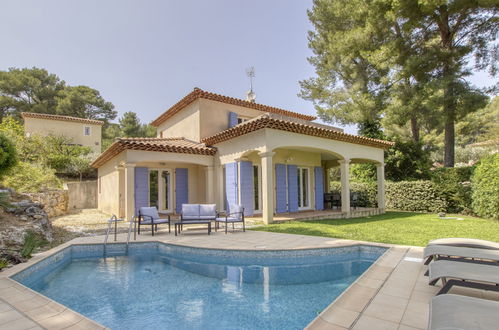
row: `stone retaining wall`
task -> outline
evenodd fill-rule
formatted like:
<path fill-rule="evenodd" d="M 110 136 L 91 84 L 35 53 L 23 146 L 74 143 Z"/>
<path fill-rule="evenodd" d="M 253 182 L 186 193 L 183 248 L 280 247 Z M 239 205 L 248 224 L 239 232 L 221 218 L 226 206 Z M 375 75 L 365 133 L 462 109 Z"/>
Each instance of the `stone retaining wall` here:
<path fill-rule="evenodd" d="M 24 194 L 27 196 L 34 202 L 40 203 L 44 206 L 44 210 L 49 217 L 54 217 L 66 214 L 68 210 L 68 192 L 64 190 L 54 190 L 38 193 L 32 193 Z"/>

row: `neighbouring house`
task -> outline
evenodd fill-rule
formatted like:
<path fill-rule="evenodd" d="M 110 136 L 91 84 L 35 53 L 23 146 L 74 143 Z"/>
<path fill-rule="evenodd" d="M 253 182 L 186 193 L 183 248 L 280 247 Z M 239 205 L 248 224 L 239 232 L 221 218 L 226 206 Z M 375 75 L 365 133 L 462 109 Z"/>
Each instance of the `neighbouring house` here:
<path fill-rule="evenodd" d="M 339 166 L 341 170 L 342 202 L 341 210 L 348 216 L 350 212 L 349 164 L 370 162 L 377 165 L 378 182 L 378 207 L 380 212 L 384 212 L 384 150 L 391 146 L 391 142 L 347 134 L 340 129 L 312 122 L 315 117 L 205 91 L 196 88 L 151 123 L 157 128 L 157 138 L 119 138 L 91 164 L 98 169 L 98 208 L 104 212 L 111 213 L 130 219 L 141 206 L 157 206 L 161 212 L 179 213 L 183 203 L 216 203 L 219 211 L 229 211 L 231 204 L 243 204 L 247 216 L 260 215 L 266 224 L 272 222 L 274 214 L 310 210 L 322 210 L 324 206 L 323 194 L 329 190 L 327 174 L 329 168 Z"/>
<path fill-rule="evenodd" d="M 71 139 L 73 144 L 90 147 L 95 154 L 101 154 L 101 138 L 103 121 L 67 116 L 24 112 L 20 114 L 24 120 L 24 126 L 25 134 L 28 136 L 35 134 L 45 136 L 49 135 L 64 136 Z"/>

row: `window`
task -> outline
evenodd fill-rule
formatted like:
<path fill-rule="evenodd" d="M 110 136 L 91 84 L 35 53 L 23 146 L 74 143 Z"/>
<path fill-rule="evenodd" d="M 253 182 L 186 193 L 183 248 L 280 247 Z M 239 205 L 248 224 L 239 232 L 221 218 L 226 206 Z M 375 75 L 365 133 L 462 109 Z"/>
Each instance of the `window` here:
<path fill-rule="evenodd" d="M 86 126 L 85 128 L 84 126 L 84 135 L 87 136 L 91 135 L 91 127 Z"/>
<path fill-rule="evenodd" d="M 237 124 L 240 124 L 245 122 L 249 120 L 248 118 L 238 117 L 237 120 Z"/>
<path fill-rule="evenodd" d="M 302 209 L 302 208 L 306 208 L 309 207 L 309 169 L 307 168 L 298 168 L 298 174 L 297 178 L 298 188 L 298 207 Z"/>
<path fill-rule="evenodd" d="M 260 210 L 260 185 L 259 166 L 257 165 L 253 165 L 253 180 L 254 200 L 254 210 Z"/>

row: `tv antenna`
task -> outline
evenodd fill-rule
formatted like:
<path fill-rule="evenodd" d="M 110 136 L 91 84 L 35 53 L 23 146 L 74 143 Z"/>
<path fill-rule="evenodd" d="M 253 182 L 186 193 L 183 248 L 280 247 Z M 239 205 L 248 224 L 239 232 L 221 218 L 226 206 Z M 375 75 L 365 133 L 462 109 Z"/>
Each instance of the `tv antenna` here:
<path fill-rule="evenodd" d="M 247 95 L 246 99 L 251 102 L 255 102 L 256 98 L 256 94 L 253 91 L 253 79 L 255 76 L 255 70 L 253 66 L 251 67 L 246 69 L 246 75 L 249 77 L 250 81 L 250 90 L 246 93 Z"/>

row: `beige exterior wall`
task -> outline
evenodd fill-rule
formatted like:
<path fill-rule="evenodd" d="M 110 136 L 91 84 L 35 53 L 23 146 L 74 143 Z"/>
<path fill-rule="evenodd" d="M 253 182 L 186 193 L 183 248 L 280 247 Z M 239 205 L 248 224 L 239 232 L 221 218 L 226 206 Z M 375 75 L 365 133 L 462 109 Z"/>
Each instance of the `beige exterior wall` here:
<path fill-rule="evenodd" d="M 190 104 L 181 111 L 161 124 L 157 129 L 157 136 L 165 138 L 172 137 L 184 137 L 190 140 L 200 142 L 200 122 L 199 99 Z"/>
<path fill-rule="evenodd" d="M 120 183 L 119 172 L 124 170 L 118 170 L 118 166 L 125 160 L 125 152 L 116 156 L 98 169 L 98 183 L 97 191 L 98 209 L 106 213 L 119 215 L 120 213 L 119 207 L 120 191 Z M 122 189 L 121 194 L 125 193 Z"/>
<path fill-rule="evenodd" d="M 65 121 L 26 117 L 24 120 L 24 128 L 26 134 L 36 134 L 44 136 L 49 135 L 64 136 L 72 139 L 73 143 L 92 148 L 94 153 L 100 154 L 101 150 L 101 133 L 102 126 L 93 124 Z M 85 127 L 90 127 L 90 135 L 86 136 L 84 132 Z"/>

